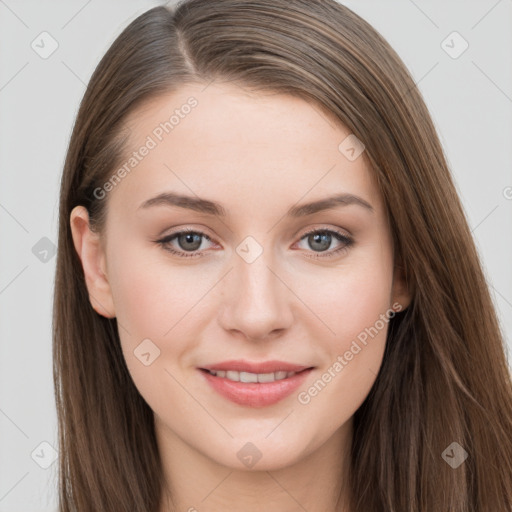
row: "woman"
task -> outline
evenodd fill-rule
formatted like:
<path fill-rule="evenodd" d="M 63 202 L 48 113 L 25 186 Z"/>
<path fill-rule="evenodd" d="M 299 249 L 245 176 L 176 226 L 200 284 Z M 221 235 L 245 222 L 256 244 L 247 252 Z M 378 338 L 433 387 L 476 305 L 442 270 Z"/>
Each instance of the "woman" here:
<path fill-rule="evenodd" d="M 187 0 L 174 9 L 159 6 L 139 16 L 118 37 L 95 70 L 81 104 L 67 154 L 61 188 L 59 245 L 54 308 L 54 369 L 60 436 L 60 510 L 65 511 L 289 510 L 328 511 L 512 511 L 512 386 L 502 336 L 471 234 L 426 106 L 399 57 L 373 28 L 347 8 L 332 1 L 238 0 Z"/>

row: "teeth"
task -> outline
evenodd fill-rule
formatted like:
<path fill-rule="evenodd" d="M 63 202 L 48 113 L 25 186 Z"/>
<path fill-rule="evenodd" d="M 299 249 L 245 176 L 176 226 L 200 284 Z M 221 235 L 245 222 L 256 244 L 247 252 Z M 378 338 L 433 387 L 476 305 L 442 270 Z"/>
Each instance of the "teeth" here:
<path fill-rule="evenodd" d="M 290 377 L 296 374 L 296 372 L 279 371 L 272 373 L 263 373 L 257 374 L 248 372 L 228 371 L 222 371 L 208 370 L 210 374 L 218 377 L 222 377 L 232 381 L 247 383 L 262 383 L 273 382 L 276 380 L 282 380 Z"/>
<path fill-rule="evenodd" d="M 268 373 L 264 374 L 258 374 L 258 382 L 263 383 L 268 382 L 272 382 L 276 380 L 275 378 L 275 374 L 273 373 Z"/>
<path fill-rule="evenodd" d="M 256 374 L 251 373 L 247 372 L 240 372 L 239 377 L 240 382 L 246 382 L 244 383 L 254 382 L 258 382 L 258 375 Z"/>

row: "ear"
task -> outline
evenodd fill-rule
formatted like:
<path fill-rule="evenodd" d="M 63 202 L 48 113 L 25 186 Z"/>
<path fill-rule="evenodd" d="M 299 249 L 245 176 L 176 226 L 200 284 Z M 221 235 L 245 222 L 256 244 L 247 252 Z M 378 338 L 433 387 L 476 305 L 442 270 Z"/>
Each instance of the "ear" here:
<path fill-rule="evenodd" d="M 104 252 L 99 234 L 91 231 L 89 223 L 89 215 L 87 209 L 82 206 L 77 206 L 72 211 L 70 217 L 71 230 L 75 249 L 81 261 L 84 272 L 85 279 L 89 294 L 89 299 L 94 310 L 99 314 L 107 318 L 111 318 L 115 317 L 115 310 L 110 286 L 106 272 L 106 256 Z"/>
<path fill-rule="evenodd" d="M 392 307 L 395 311 L 404 311 L 410 304 L 412 298 L 412 294 L 405 277 L 404 269 L 401 262 L 397 262 L 394 269 L 392 291 L 391 299 Z"/>

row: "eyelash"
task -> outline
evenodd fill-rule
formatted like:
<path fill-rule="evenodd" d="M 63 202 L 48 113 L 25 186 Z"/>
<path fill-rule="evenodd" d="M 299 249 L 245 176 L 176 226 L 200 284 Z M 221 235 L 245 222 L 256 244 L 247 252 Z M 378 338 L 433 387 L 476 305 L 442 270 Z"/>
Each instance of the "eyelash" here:
<path fill-rule="evenodd" d="M 339 241 L 345 244 L 332 251 L 323 253 L 318 256 L 306 256 L 314 259 L 331 258 L 341 254 L 348 250 L 354 243 L 354 240 L 346 235 L 334 230 L 326 229 L 312 229 L 304 234 L 300 239 L 301 240 L 313 234 L 323 234 L 327 233 L 333 235 Z M 182 251 L 178 251 L 170 247 L 170 242 L 181 235 L 189 233 L 197 234 L 210 241 L 212 241 L 210 237 L 202 232 L 192 229 L 184 229 L 184 230 L 177 232 L 155 241 L 158 244 L 165 250 L 172 254 L 182 258 L 201 257 L 204 255 L 199 252 L 186 253 Z"/>

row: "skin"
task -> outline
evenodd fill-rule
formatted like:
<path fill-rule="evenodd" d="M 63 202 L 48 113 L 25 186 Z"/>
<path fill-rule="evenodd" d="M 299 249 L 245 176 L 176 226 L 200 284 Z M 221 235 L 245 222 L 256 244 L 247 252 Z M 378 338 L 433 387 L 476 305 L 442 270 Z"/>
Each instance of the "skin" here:
<path fill-rule="evenodd" d="M 306 392 L 351 346 L 357 336 L 398 303 L 398 310 L 408 306 L 410 299 L 400 272 L 394 268 L 392 237 L 383 202 L 364 153 L 352 162 L 337 147 L 351 132 L 316 105 L 288 95 L 253 93 L 231 84 L 192 84 L 150 101 L 131 114 L 126 125 L 130 131 L 130 152 L 139 148 L 158 125 L 193 95 L 199 103 L 103 200 L 108 202 L 108 213 L 103 236 L 90 231 L 86 209 L 78 205 L 70 216 L 75 247 L 83 266 L 92 305 L 100 315 L 117 318 L 122 349 L 134 383 L 155 414 L 156 431 L 168 488 L 175 501 L 175 509 L 164 499 L 161 511 L 257 511 L 264 505 L 266 512 L 306 510 L 310 512 L 346 511 L 348 458 L 353 430 L 353 415 L 370 391 L 383 359 L 388 323 L 357 353 L 307 405 L 298 401 L 299 392 Z M 230 359 L 261 361 L 273 359 L 316 367 L 299 390 L 273 406 L 255 407 L 237 405 L 212 390 L 197 367 Z M 143 209 L 138 205 L 166 190 L 209 199 L 221 203 L 228 213 L 225 219 L 165 204 Z M 289 207 L 320 199 L 337 192 L 358 195 L 373 206 L 373 212 L 353 203 L 296 219 L 284 216 Z M 154 241 L 189 227 L 210 237 L 195 246 L 203 257 L 179 258 Z M 323 244 L 303 234 L 312 229 L 338 231 L 353 238 L 354 244 L 330 258 L 321 256 L 345 245 L 333 236 Z M 235 251 L 247 236 L 253 237 L 264 252 L 250 264 Z M 160 349 L 160 355 L 147 367 L 133 353 L 147 337 Z M 236 455 L 249 442 L 256 446 L 262 458 L 250 469 Z M 194 244 L 181 237 L 167 244 L 186 254 Z"/>

